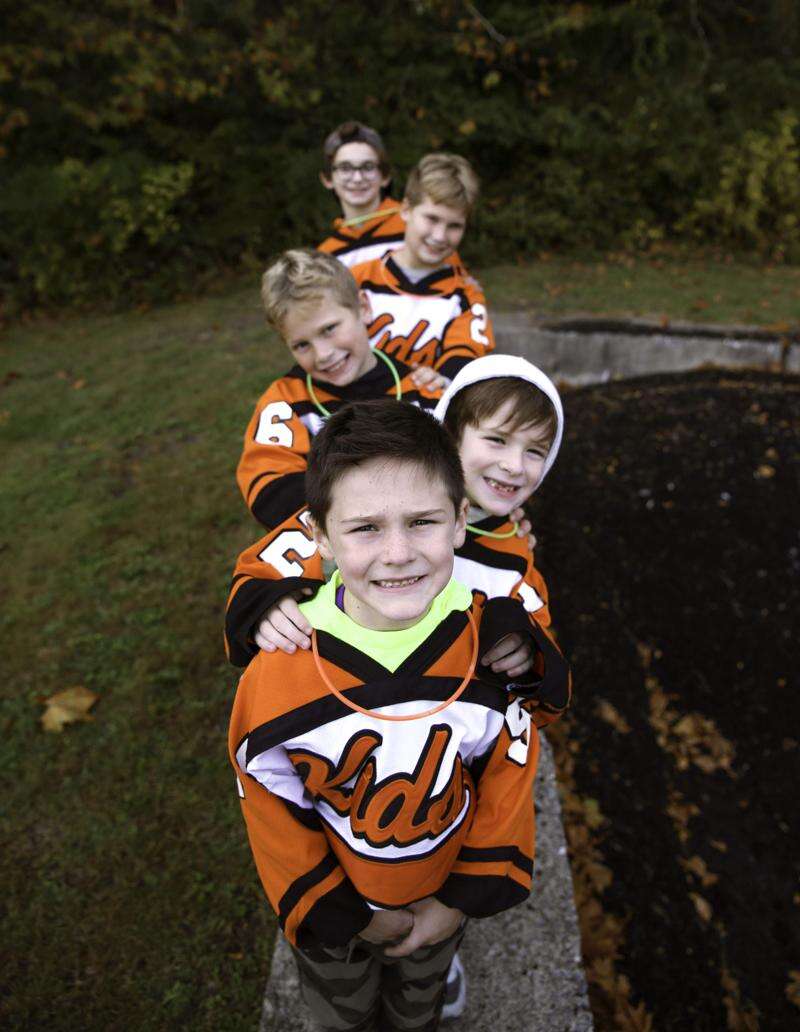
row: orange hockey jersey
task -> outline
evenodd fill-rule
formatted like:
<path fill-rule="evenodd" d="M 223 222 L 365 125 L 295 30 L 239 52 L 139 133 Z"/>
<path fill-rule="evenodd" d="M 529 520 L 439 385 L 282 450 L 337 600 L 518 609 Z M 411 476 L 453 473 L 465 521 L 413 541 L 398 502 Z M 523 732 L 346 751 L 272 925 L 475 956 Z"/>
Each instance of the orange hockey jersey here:
<path fill-rule="evenodd" d="M 309 393 L 306 373 L 297 365 L 285 375 L 272 383 L 258 401 L 245 433 L 243 450 L 237 469 L 237 483 L 248 507 L 259 522 L 268 528 L 275 528 L 305 506 L 305 471 L 312 438 L 322 426 L 326 413 L 322 412 Z M 348 402 L 396 395 L 396 384 L 391 371 L 384 362 L 378 361 L 375 367 L 353 383 L 342 387 L 316 382 L 311 385 L 318 401 L 331 414 Z M 435 406 L 440 392 L 417 387 L 411 378 L 412 370 L 401 362 L 395 362 L 402 400 L 429 410 Z"/>
<path fill-rule="evenodd" d="M 468 593 L 452 582 L 463 594 L 446 608 L 431 632 L 391 671 L 364 649 L 323 630 L 317 631 L 321 666 L 335 687 L 372 714 L 354 712 L 327 690 L 311 653 L 260 653 L 241 678 L 230 721 L 229 746 L 252 850 L 263 886 L 289 941 L 298 946 L 346 944 L 370 922 L 373 908 L 397 908 L 431 895 L 473 917 L 489 916 L 524 900 L 530 892 L 534 850 L 534 810 L 531 797 L 538 758 L 537 714 L 553 720 L 569 698 L 569 672 L 566 663 L 541 629 L 509 598 L 470 607 Z M 479 656 L 512 629 L 531 635 L 540 649 L 534 695 L 552 699 L 548 715 L 537 699 L 524 703 L 508 694 L 499 677 L 481 665 L 459 699 L 434 715 L 403 722 L 386 722 L 374 714 L 423 713 L 453 695 L 469 668 L 475 633 L 463 608 L 468 607 L 479 630 Z"/>
<path fill-rule="evenodd" d="M 405 232 L 405 223 L 399 213 L 401 203 L 387 196 L 371 216 L 360 219 L 354 224 L 348 225 L 346 219 L 338 218 L 334 221 L 334 232 L 318 245 L 318 250 L 333 255 L 349 267 L 381 257 L 402 245 Z"/>
<path fill-rule="evenodd" d="M 408 277 L 390 254 L 383 258 L 352 267 L 353 275 L 370 300 L 373 317 L 369 329 L 371 343 L 399 360 L 433 367 L 449 378 L 454 377 L 460 368 L 471 360 L 491 352 L 496 345 L 481 285 L 459 264 L 448 264 L 415 281 Z"/>

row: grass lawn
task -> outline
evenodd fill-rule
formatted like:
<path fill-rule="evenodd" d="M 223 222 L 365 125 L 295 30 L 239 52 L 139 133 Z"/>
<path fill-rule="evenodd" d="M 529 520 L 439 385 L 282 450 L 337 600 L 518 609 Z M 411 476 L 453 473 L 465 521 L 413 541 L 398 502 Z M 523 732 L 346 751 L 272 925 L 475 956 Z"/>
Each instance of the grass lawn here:
<path fill-rule="evenodd" d="M 580 314 L 611 316 L 640 316 L 662 321 L 714 322 L 729 324 L 750 324 L 771 327 L 780 332 L 800 329 L 800 268 L 714 258 L 684 257 L 668 254 L 636 259 L 623 255 L 585 261 L 557 256 L 520 266 L 500 266 L 478 271 L 490 305 L 524 307 L 543 317 L 562 317 Z"/>
<path fill-rule="evenodd" d="M 243 430 L 260 390 L 287 365 L 283 347 L 264 331 L 254 282 L 221 296 L 147 312 L 41 322 L 11 329 L 0 344 L 0 528 L 3 679 L 0 752 L 5 788 L 2 816 L 3 1028 L 65 1030 L 252 1029 L 268 969 L 274 925 L 251 863 L 224 740 L 236 675 L 221 652 L 221 617 L 234 556 L 258 534 L 237 493 L 233 475 Z M 492 304 L 525 303 L 542 312 L 657 313 L 673 318 L 716 317 L 723 321 L 796 322 L 800 308 L 800 270 L 736 266 L 632 269 L 612 262 L 587 265 L 553 260 L 535 266 L 481 271 Z M 71 724 L 60 734 L 45 734 L 39 722 L 47 696 L 79 684 L 98 694 L 92 722 Z M 690 305 L 717 292 L 726 300 L 695 313 Z M 770 298 L 769 309 L 745 298 Z"/>

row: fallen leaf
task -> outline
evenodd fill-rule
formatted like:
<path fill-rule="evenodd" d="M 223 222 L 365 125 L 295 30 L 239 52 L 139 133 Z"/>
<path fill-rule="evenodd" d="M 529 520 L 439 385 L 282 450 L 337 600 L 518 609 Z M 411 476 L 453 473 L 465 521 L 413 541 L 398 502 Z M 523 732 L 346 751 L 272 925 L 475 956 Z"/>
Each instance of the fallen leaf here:
<path fill-rule="evenodd" d="M 696 893 L 689 892 L 689 895 L 700 918 L 706 923 L 710 921 L 713 913 L 712 907 L 705 898 Z"/>
<path fill-rule="evenodd" d="M 724 841 L 711 839 L 709 844 L 718 851 L 723 853 L 727 853 L 728 847 Z"/>
<path fill-rule="evenodd" d="M 86 381 L 83 379 L 77 379 L 72 385 L 73 390 L 80 390 L 86 385 Z"/>
<path fill-rule="evenodd" d="M 789 981 L 786 987 L 785 992 L 788 999 L 794 1006 L 800 1008 L 800 971 L 792 969 L 789 973 Z"/>
<path fill-rule="evenodd" d="M 464 135 L 470 135 L 474 133 L 477 127 L 475 121 L 470 118 L 459 125 L 459 132 Z"/>
<path fill-rule="evenodd" d="M 701 857 L 695 855 L 687 859 L 680 858 L 680 862 L 682 867 L 700 881 L 704 888 L 715 884 L 718 880 L 718 876 L 710 871 L 705 862 Z"/>
<path fill-rule="evenodd" d="M 630 733 L 632 729 L 625 719 L 611 703 L 603 699 L 599 699 L 595 707 L 595 712 L 601 719 L 615 728 L 619 733 L 624 734 Z"/>
<path fill-rule="evenodd" d="M 771 479 L 775 474 L 775 468 L 767 464 L 760 464 L 753 474 L 756 479 Z"/>
<path fill-rule="evenodd" d="M 57 693 L 45 701 L 46 708 L 41 720 L 43 729 L 48 732 L 61 733 L 66 725 L 78 721 L 89 721 L 93 719 L 88 712 L 97 700 L 99 696 L 83 686 L 74 686 Z"/>

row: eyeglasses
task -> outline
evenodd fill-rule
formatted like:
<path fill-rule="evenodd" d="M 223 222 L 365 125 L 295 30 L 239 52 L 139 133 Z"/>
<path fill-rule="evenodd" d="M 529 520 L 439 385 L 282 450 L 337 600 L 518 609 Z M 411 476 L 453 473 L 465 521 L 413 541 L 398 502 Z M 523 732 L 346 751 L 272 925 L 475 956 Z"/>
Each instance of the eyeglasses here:
<path fill-rule="evenodd" d="M 353 178 L 356 174 L 360 174 L 364 178 L 372 178 L 378 173 L 380 167 L 378 163 L 374 161 L 367 161 L 357 165 L 346 162 L 342 162 L 332 166 L 332 172 L 345 179 Z"/>

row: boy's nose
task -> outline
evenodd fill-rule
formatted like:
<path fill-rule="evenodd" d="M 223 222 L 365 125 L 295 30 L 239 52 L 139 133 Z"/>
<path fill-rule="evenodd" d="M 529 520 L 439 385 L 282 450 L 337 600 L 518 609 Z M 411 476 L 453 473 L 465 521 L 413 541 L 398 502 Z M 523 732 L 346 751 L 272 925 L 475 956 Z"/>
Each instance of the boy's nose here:
<path fill-rule="evenodd" d="M 507 472 L 515 474 L 519 473 L 522 468 L 522 460 L 521 453 L 515 451 L 507 450 L 498 461 L 498 465 Z"/>
<path fill-rule="evenodd" d="M 406 535 L 403 531 L 391 531 L 386 534 L 384 541 L 383 558 L 387 564 L 398 565 L 407 563 L 411 557 L 411 551 L 409 542 Z"/>

